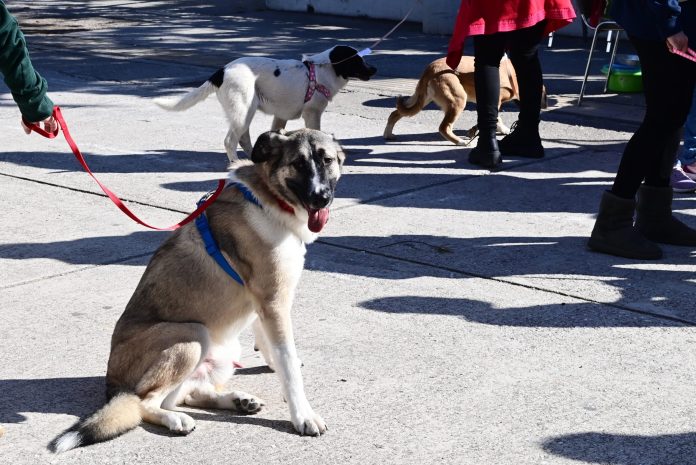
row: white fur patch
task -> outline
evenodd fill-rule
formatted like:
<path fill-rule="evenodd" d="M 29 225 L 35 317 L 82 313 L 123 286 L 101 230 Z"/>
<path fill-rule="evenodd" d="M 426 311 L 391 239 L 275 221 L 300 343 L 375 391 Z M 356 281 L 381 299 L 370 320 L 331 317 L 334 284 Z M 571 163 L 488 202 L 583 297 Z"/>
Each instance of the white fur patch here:
<path fill-rule="evenodd" d="M 308 61 L 317 64 L 331 64 L 330 54 L 333 49 L 332 48 L 316 54 L 302 54 L 302 61 Z"/>
<path fill-rule="evenodd" d="M 82 439 L 79 433 L 75 431 L 72 431 L 65 434 L 58 439 L 55 444 L 54 451 L 56 453 L 61 453 L 73 449 L 77 447 L 82 443 Z"/>

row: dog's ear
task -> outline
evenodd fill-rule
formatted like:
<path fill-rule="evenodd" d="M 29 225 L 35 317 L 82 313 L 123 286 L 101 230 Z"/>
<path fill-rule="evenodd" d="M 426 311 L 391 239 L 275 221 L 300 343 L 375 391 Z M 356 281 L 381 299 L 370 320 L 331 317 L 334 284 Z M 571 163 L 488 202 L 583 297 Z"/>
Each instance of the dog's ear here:
<path fill-rule="evenodd" d="M 330 134 L 336 147 L 336 151 L 339 164 L 340 167 L 343 167 L 344 162 L 346 157 L 345 152 L 342 146 L 338 140 L 336 138 L 334 134 Z"/>
<path fill-rule="evenodd" d="M 281 148 L 289 139 L 284 129 L 281 129 L 277 131 L 269 131 L 262 134 L 258 137 L 252 151 L 251 158 L 252 162 L 257 163 L 265 162 L 281 154 Z"/>

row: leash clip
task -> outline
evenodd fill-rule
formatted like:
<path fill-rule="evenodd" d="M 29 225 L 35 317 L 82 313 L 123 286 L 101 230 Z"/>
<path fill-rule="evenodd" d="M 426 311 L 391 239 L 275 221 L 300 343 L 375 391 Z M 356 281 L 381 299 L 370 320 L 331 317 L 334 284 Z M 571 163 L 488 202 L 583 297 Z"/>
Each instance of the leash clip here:
<path fill-rule="evenodd" d="M 197 208 L 204 204 L 212 197 L 221 189 L 215 189 L 217 190 L 212 190 L 208 192 L 201 197 L 197 203 Z"/>

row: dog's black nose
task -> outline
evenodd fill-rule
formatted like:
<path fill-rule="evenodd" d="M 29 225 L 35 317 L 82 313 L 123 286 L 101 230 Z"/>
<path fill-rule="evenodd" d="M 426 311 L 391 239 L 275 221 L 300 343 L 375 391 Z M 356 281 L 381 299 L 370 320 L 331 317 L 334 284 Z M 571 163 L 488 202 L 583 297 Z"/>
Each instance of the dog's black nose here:
<path fill-rule="evenodd" d="M 314 190 L 314 191 L 309 194 L 308 199 L 308 203 L 310 208 L 319 209 L 325 208 L 330 202 L 332 198 L 332 193 L 330 187 L 324 186 Z"/>
<path fill-rule="evenodd" d="M 365 69 L 360 73 L 358 77 L 360 80 L 367 81 L 375 74 L 377 70 L 376 67 L 370 65 L 366 65 Z"/>

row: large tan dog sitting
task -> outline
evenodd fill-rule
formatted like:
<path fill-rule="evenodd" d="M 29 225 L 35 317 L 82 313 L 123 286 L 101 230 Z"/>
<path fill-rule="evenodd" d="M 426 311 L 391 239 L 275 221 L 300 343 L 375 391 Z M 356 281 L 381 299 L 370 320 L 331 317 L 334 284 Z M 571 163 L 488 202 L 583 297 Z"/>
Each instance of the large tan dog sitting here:
<path fill-rule="evenodd" d="M 316 130 L 302 129 L 286 133 L 282 130 L 261 134 L 253 148 L 250 159 L 233 163 L 227 187 L 199 219 L 175 231 L 154 254 L 114 330 L 106 376 L 107 404 L 86 420 L 79 422 L 53 442 L 52 448 L 57 452 L 114 438 L 144 421 L 165 427 L 178 434 L 189 434 L 197 425 L 192 417 L 176 409 L 178 405 L 205 408 L 228 409 L 247 414 L 257 413 L 264 404 L 262 400 L 240 391 L 221 391 L 234 372 L 233 363 L 240 355 L 238 335 L 254 322 L 257 343 L 267 361 L 279 376 L 293 425 L 300 434 L 319 435 L 327 431 L 323 419 L 315 413 L 306 398 L 293 336 L 290 314 L 296 287 L 303 269 L 306 244 L 314 241 L 328 219 L 328 211 L 345 156 L 339 144 L 330 136 Z"/>
<path fill-rule="evenodd" d="M 401 96 L 397 101 L 396 110 L 390 114 L 384 133 L 384 139 L 394 139 L 393 130 L 394 126 L 401 118 L 414 116 L 433 100 L 445 114 L 439 128 L 440 134 L 446 139 L 458 145 L 465 145 L 469 143 L 455 135 L 452 129 L 454 123 L 460 116 L 468 101 L 476 102 L 476 97 L 474 79 L 474 58 L 469 56 L 463 56 L 455 73 L 446 63 L 445 58 L 438 59 L 428 65 L 419 80 L 414 94 L 406 100 Z M 504 57 L 500 65 L 500 90 L 499 107 L 506 102 L 518 99 L 518 86 L 515 71 L 509 59 Z M 507 135 L 510 131 L 498 116 L 497 132 Z M 469 130 L 469 137 L 473 137 L 476 133 L 476 125 Z"/>

